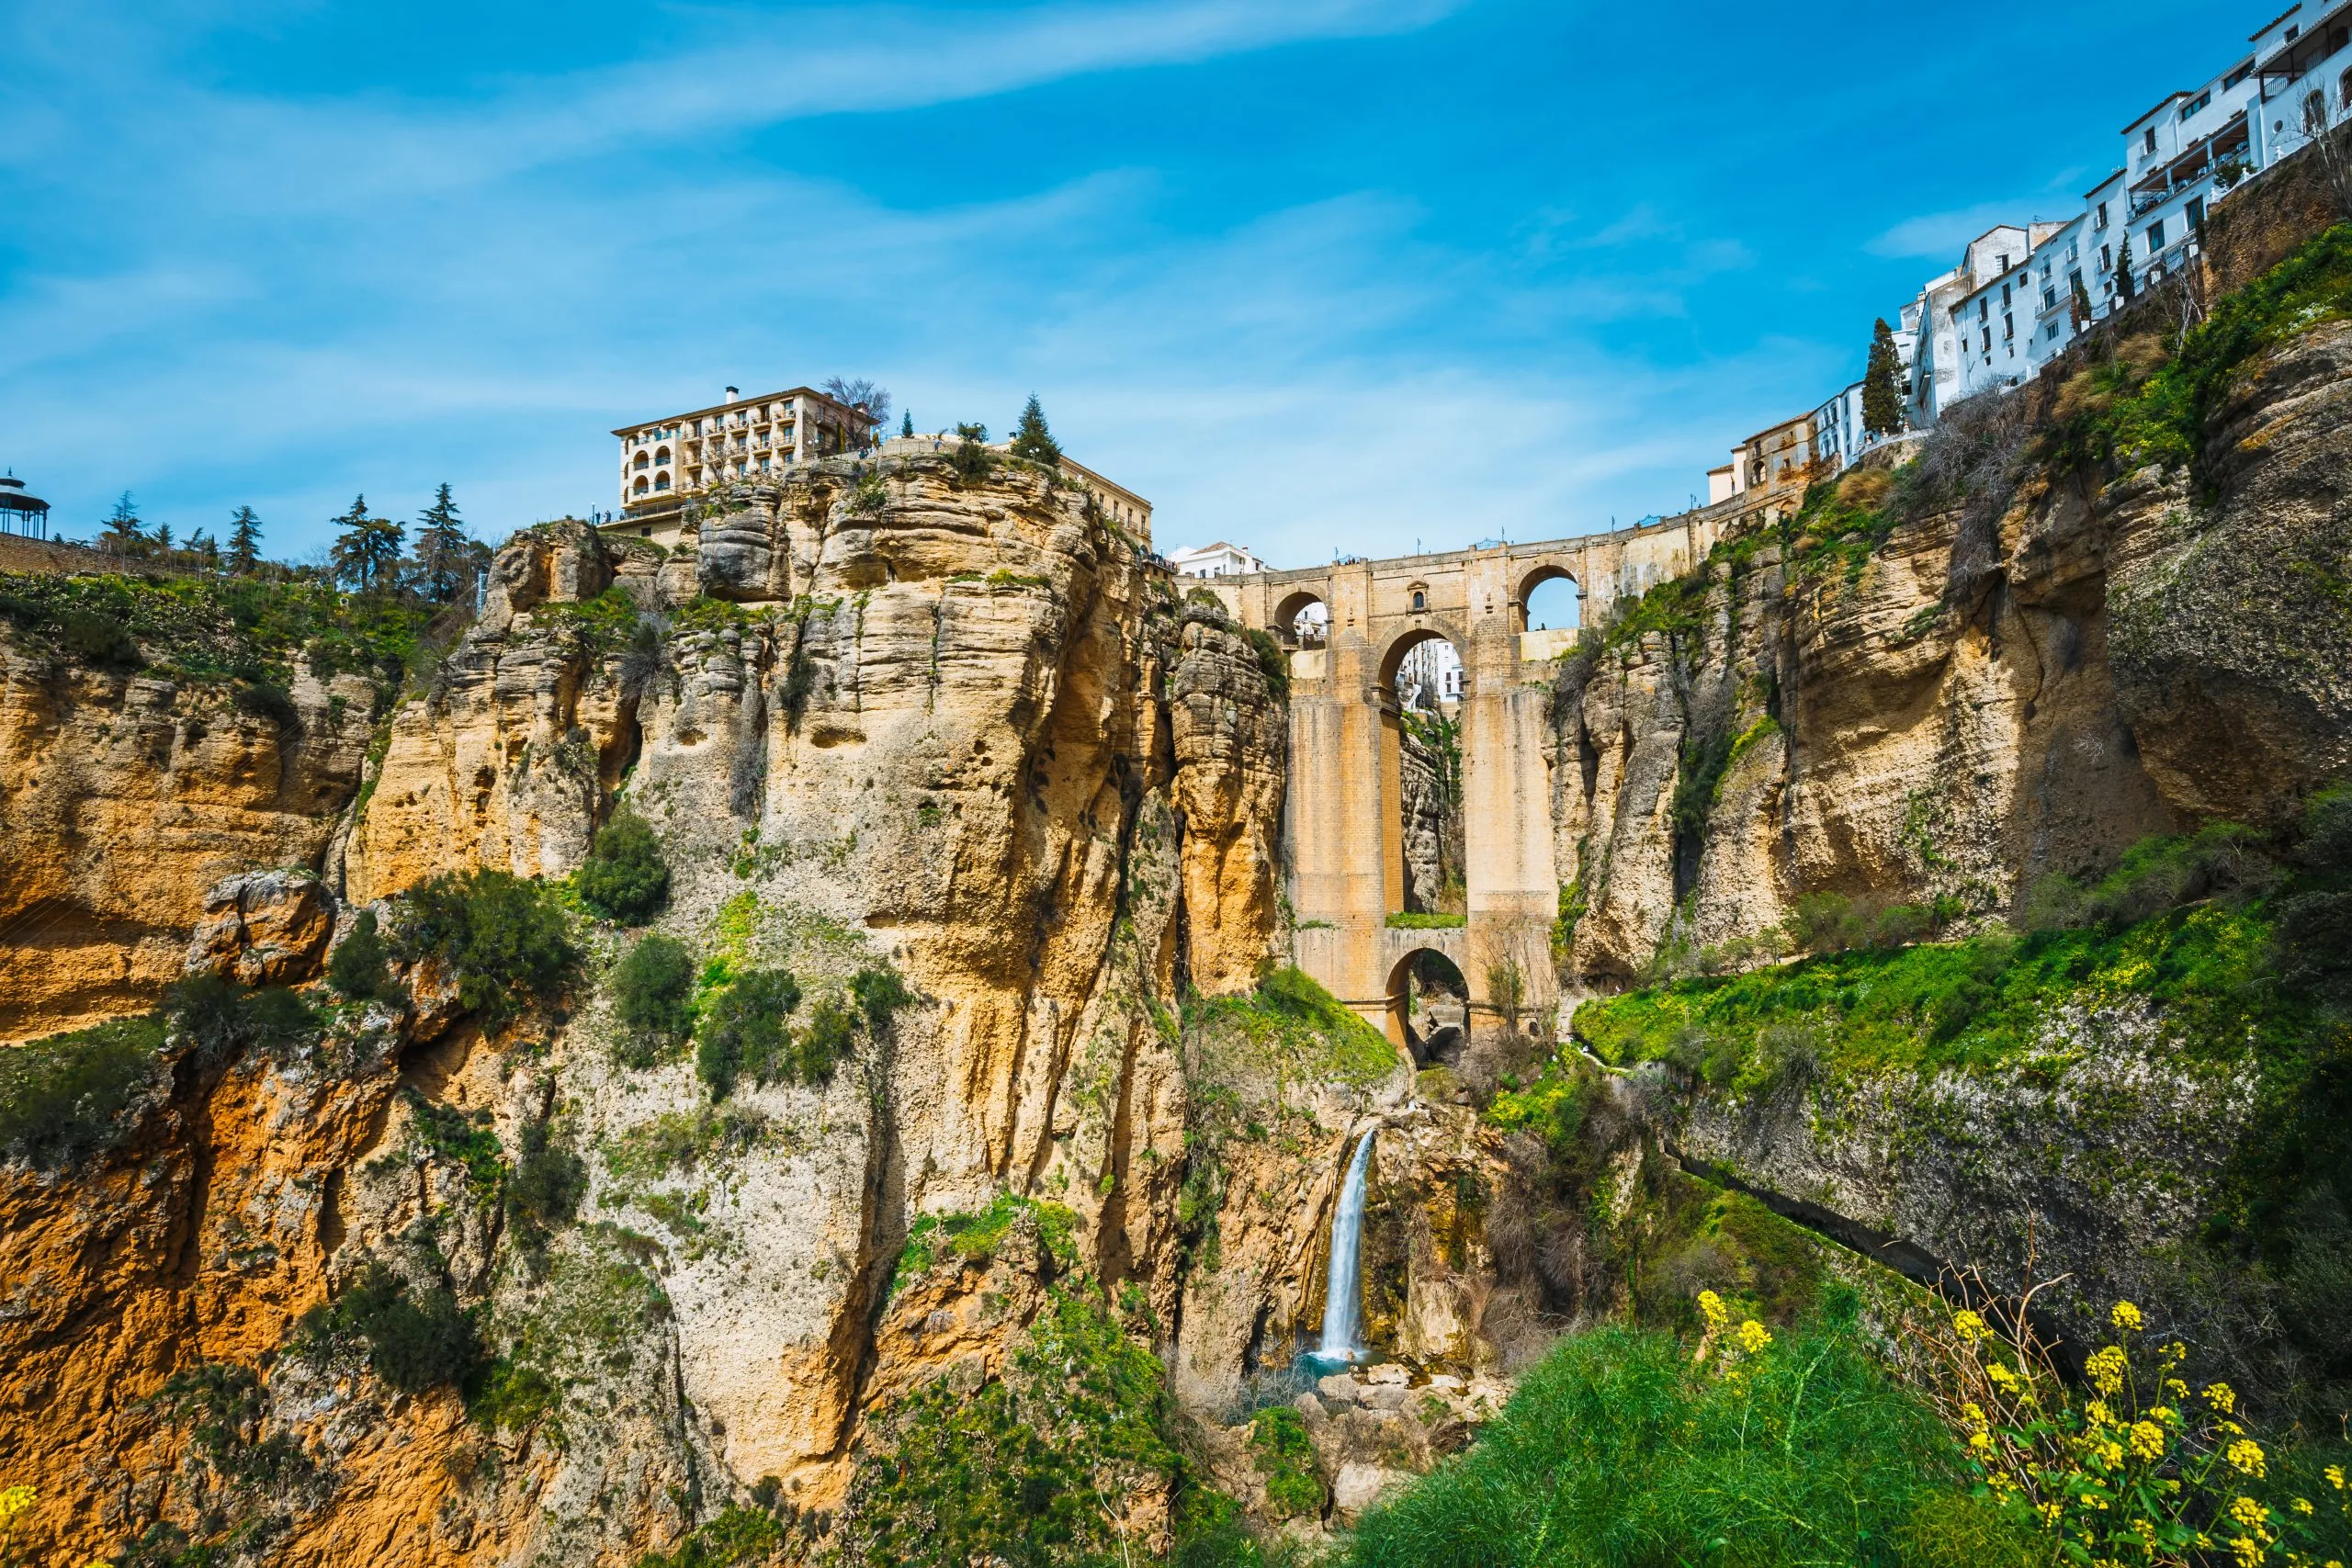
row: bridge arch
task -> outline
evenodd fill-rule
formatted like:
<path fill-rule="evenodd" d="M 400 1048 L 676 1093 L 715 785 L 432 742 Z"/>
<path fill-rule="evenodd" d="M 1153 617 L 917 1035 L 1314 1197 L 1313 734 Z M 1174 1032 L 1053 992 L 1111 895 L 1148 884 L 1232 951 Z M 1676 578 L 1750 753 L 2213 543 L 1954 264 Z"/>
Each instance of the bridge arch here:
<path fill-rule="evenodd" d="M 1430 624 L 1417 625 L 1396 635 L 1391 641 L 1382 657 L 1379 679 L 1382 692 L 1393 692 L 1408 657 L 1415 649 L 1433 641 L 1442 641 L 1450 645 L 1457 660 L 1464 663 L 1463 694 L 1468 694 L 1466 658 L 1469 638 L 1445 620 L 1440 619 Z"/>
<path fill-rule="evenodd" d="M 1416 945 L 1397 957 L 1390 968 L 1386 987 L 1386 1032 L 1392 1041 L 1408 1049 L 1418 1067 L 1440 1059 L 1450 1066 L 1468 1042 L 1471 1013 L 1471 994 L 1468 979 L 1455 955 L 1438 944 Z M 1416 1000 L 1431 997 L 1443 998 L 1442 1002 L 1422 1005 L 1419 1027 L 1414 1021 Z"/>
<path fill-rule="evenodd" d="M 1547 629 L 1568 629 L 1581 624 L 1583 586 L 1569 569 L 1556 562 L 1542 562 L 1526 571 L 1520 579 L 1512 596 L 1516 623 L 1514 630 L 1523 632 L 1533 628 L 1539 619 Z M 1555 584 L 1566 584 L 1566 620 L 1559 619 L 1561 613 L 1545 604 L 1548 613 L 1540 616 L 1535 614 L 1540 593 L 1546 602 L 1560 599 L 1562 595 L 1543 592 Z"/>
<path fill-rule="evenodd" d="M 1329 603 L 1325 595 L 1318 588 L 1302 588 L 1288 594 L 1276 606 L 1270 629 L 1286 646 L 1301 648 L 1318 646 L 1328 638 L 1329 617 Z"/>

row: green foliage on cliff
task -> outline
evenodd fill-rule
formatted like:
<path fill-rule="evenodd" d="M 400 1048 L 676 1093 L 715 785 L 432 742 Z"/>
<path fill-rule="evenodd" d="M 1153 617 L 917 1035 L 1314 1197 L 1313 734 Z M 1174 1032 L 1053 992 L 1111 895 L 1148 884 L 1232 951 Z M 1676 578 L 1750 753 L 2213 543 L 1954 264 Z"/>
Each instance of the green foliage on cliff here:
<path fill-rule="evenodd" d="M 772 1514 L 739 1506 L 730 1506 L 711 1520 L 689 1532 L 671 1553 L 650 1552 L 639 1558 L 636 1568 L 733 1568 L 773 1561 L 786 1540 L 785 1528 Z"/>
<path fill-rule="evenodd" d="M 68 1164 L 107 1144 L 116 1135 L 120 1117 L 156 1077 L 164 1032 L 162 1018 L 125 1018 L 0 1051 L 0 1155 L 47 1168 Z"/>
<path fill-rule="evenodd" d="M 353 1344 L 364 1348 L 370 1370 L 387 1384 L 412 1394 L 465 1380 L 477 1370 L 483 1357 L 474 1316 L 460 1307 L 447 1285 L 436 1280 L 418 1288 L 379 1263 L 369 1265 L 331 1302 L 311 1309 L 298 1324 L 298 1339 L 318 1348 Z"/>
<path fill-rule="evenodd" d="M 570 974 L 578 958 L 562 910 L 549 887 L 498 870 L 480 869 L 460 873 L 445 873 L 414 887 L 401 901 L 394 937 L 395 947 L 409 960 L 432 958 L 456 978 L 461 1005 L 498 1021 L 525 1001 L 552 999 Z"/>
<path fill-rule="evenodd" d="M 574 885 L 582 903 L 600 917 L 626 924 L 641 924 L 662 908 L 668 897 L 671 872 L 652 827 L 637 812 L 623 807 L 596 832 L 588 859 L 574 875 Z"/>
<path fill-rule="evenodd" d="M 425 634 L 440 607 L 408 604 L 381 595 L 350 596 L 320 581 L 266 581 L 252 578 L 152 580 L 122 577 L 0 574 L 0 614 L 21 634 L 93 663 L 120 667 L 152 666 L 157 673 L 195 685 L 241 685 L 282 694 L 289 690 L 298 662 L 322 681 L 347 671 L 367 676 L 386 702 L 398 690 L 413 663 L 427 654 Z"/>
<path fill-rule="evenodd" d="M 1970 1562 L 1986 1568 L 2052 1562 L 2055 1554 L 2042 1540 L 2010 1533 L 1966 1497 L 1960 1453 L 1928 1405 L 1899 1387 L 1868 1351 L 1844 1303 L 1820 1324 L 1783 1334 L 1731 1376 L 1695 1364 L 1682 1341 L 1661 1332 L 1605 1327 L 1568 1339 L 1526 1379 L 1476 1445 L 1363 1519 L 1345 1561 L 1361 1568 L 1474 1568 L 1530 1563 L 1812 1565 Z"/>
<path fill-rule="evenodd" d="M 2048 455 L 2060 461 L 2113 463 L 2128 470 L 2150 464 L 2199 468 L 2210 427 L 2245 366 L 2257 356 L 2330 321 L 2352 318 L 2352 225 L 2338 225 L 2313 238 L 2259 278 L 2216 303 L 2205 322 L 2158 345 L 2152 339 L 2121 344 L 2106 358 L 2077 372 L 2062 388 L 2055 405 L 2056 428 L 2047 441 Z"/>
<path fill-rule="evenodd" d="M 1300 969 L 1289 967 L 1266 972 L 1254 993 L 1240 997 L 1190 998 L 1184 1005 L 1185 1027 L 1235 1027 L 1256 1046 L 1277 1047 L 1302 1070 L 1358 1085 L 1378 1082 L 1398 1067 L 1400 1055 L 1382 1033 L 1355 1015 Z"/>
<path fill-rule="evenodd" d="M 1287 1404 L 1261 1408 L 1251 1418 L 1249 1443 L 1254 1467 L 1264 1479 L 1269 1511 L 1276 1520 L 1319 1515 L 1327 1495 L 1302 1414 Z"/>
<path fill-rule="evenodd" d="M 1033 1223 L 1037 1244 L 1058 1270 L 1075 1269 L 1080 1260 L 1074 1239 L 1078 1222 L 1073 1212 L 1058 1204 L 1040 1201 L 1010 1192 L 1001 1192 L 981 1212 L 922 1214 L 912 1224 L 894 1273 L 892 1290 L 949 1258 L 979 1262 L 991 1258 L 1016 1225 L 1026 1220 Z"/>
<path fill-rule="evenodd" d="M 1015 1343 L 1003 1375 L 971 1390 L 941 1379 L 891 1402 L 873 1420 L 868 1451 L 837 1517 L 839 1561 L 861 1568 L 959 1568 L 984 1561 L 1019 1568 L 1105 1564 L 1137 1560 L 1141 1525 L 1157 1499 L 1184 1493 L 1191 1473 L 1173 1439 L 1175 1412 L 1161 1365 L 1086 1288 L 1052 1291 L 1046 1310 Z"/>

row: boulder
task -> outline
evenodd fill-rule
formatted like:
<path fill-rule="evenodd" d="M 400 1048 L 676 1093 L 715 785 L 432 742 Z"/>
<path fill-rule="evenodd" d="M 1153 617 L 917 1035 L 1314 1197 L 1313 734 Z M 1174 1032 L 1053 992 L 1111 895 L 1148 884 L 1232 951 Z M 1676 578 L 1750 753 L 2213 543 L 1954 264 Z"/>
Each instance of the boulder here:
<path fill-rule="evenodd" d="M 313 975 L 335 924 L 332 904 L 319 881 L 306 873 L 278 870 L 243 874 L 216 884 L 203 897 L 203 915 L 192 936 L 185 965 L 190 974 L 211 973 L 227 976 L 249 986 L 295 983 Z"/>

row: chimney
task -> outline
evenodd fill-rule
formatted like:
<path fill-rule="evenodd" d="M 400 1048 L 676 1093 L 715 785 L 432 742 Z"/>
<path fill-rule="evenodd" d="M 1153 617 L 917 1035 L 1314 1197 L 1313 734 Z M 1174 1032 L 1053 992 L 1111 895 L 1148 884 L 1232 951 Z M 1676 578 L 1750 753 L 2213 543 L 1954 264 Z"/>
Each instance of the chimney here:
<path fill-rule="evenodd" d="M 724 402 L 730 404 L 736 401 L 739 397 L 739 389 L 729 386 L 725 389 Z"/>

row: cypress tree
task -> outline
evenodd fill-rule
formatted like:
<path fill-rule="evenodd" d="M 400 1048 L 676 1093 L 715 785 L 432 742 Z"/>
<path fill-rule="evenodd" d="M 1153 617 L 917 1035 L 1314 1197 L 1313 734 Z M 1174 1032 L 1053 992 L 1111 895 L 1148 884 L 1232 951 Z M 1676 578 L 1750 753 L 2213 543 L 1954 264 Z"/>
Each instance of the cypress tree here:
<path fill-rule="evenodd" d="M 1033 392 L 1026 403 L 1011 443 L 1012 456 L 1050 467 L 1057 466 L 1063 453 L 1051 435 L 1038 397 Z"/>
<path fill-rule="evenodd" d="M 914 434 L 910 410 L 903 413 L 901 434 L 902 437 L 911 437 Z"/>
<path fill-rule="evenodd" d="M 2075 320 L 2074 324 L 2077 332 L 2086 329 L 2094 321 L 2094 307 L 2086 284 L 2081 275 L 2077 272 L 2072 276 L 2072 305 Z"/>
<path fill-rule="evenodd" d="M 2118 285 L 2122 299 L 2129 301 L 2137 297 L 2132 275 L 2133 259 L 2130 237 L 2128 231 L 2123 238 L 2118 268 Z"/>
<path fill-rule="evenodd" d="M 248 504 L 239 507 L 233 515 L 227 557 L 227 567 L 232 574 L 243 576 L 253 575 L 260 561 L 258 547 L 263 532 L 261 522 Z"/>
<path fill-rule="evenodd" d="M 445 481 L 437 489 L 435 500 L 421 513 L 414 546 L 415 581 L 418 592 L 435 603 L 449 603 L 478 570 L 482 547 L 468 535 L 452 499 L 451 487 Z"/>
<path fill-rule="evenodd" d="M 1863 389 L 1862 409 L 1865 430 L 1871 434 L 1885 435 L 1898 433 L 1904 426 L 1903 399 L 1899 388 L 1902 367 L 1899 349 L 1889 323 L 1883 318 L 1876 320 Z"/>

